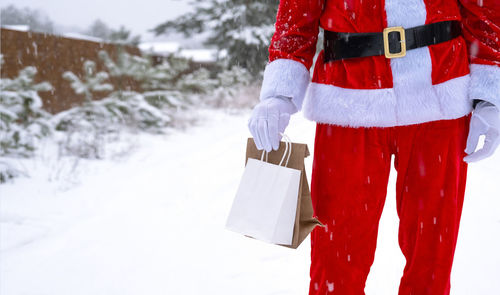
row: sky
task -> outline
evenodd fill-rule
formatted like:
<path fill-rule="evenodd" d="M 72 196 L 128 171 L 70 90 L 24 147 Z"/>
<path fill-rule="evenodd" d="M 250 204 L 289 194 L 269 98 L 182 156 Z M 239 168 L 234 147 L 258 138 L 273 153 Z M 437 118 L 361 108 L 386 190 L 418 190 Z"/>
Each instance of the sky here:
<path fill-rule="evenodd" d="M 165 21 L 189 11 L 191 8 L 189 0 L 89 0 L 2 0 L 1 8 L 11 4 L 20 7 L 29 7 L 33 9 L 39 9 L 43 11 L 57 24 L 67 26 L 77 26 L 83 28 L 87 28 L 95 19 L 99 18 L 113 28 L 118 28 L 121 24 L 131 30 L 135 34 L 142 34 L 142 41 L 149 41 L 155 37 L 151 34 L 146 33 L 148 30 Z"/>

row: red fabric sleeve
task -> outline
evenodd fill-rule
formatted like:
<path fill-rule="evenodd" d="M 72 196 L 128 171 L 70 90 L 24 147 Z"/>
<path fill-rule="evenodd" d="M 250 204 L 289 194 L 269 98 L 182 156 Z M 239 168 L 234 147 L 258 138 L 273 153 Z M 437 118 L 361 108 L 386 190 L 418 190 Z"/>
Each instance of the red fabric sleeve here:
<path fill-rule="evenodd" d="M 324 6 L 325 0 L 281 0 L 278 9 L 275 26 L 275 30 L 269 48 L 269 62 L 279 59 L 289 59 L 301 62 L 308 70 L 312 65 L 313 57 L 315 55 L 319 29 L 319 19 Z"/>
<path fill-rule="evenodd" d="M 500 0 L 459 0 L 461 7 L 463 30 L 463 35 L 468 44 L 470 60 L 470 64 L 479 64 L 500 66 Z"/>
<path fill-rule="evenodd" d="M 463 35 L 468 45 L 470 75 L 471 81 L 469 91 L 469 98 L 475 102 L 482 100 L 490 102 L 500 109 L 500 0 L 458 0 L 460 5 L 461 11 L 463 30 Z"/>
<path fill-rule="evenodd" d="M 281 0 L 278 9 L 275 26 L 275 31 L 271 39 L 269 47 L 269 62 L 266 66 L 263 77 L 263 81 L 260 94 L 260 100 L 278 96 L 289 97 L 298 109 L 301 110 L 302 105 L 308 85 L 310 81 L 310 69 L 315 55 L 319 29 L 319 20 L 324 7 L 325 0 Z"/>

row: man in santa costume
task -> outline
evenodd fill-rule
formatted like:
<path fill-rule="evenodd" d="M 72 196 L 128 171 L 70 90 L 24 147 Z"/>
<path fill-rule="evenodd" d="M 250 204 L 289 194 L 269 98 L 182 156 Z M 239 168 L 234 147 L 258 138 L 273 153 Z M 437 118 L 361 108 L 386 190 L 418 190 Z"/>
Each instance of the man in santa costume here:
<path fill-rule="evenodd" d="M 392 155 L 397 172 L 397 212 L 400 218 L 399 243 L 407 262 L 399 287 L 399 295 L 441 295 L 450 293 L 450 275 L 457 238 L 466 182 L 467 163 L 489 157 L 500 143 L 500 0 L 280 0 L 274 32 L 269 49 L 269 62 L 265 69 L 259 104 L 254 109 L 248 125 L 258 149 L 276 150 L 291 115 L 301 110 L 306 118 L 317 122 L 311 182 L 311 194 L 315 215 L 326 227 L 315 227 L 311 235 L 310 294 L 364 294 L 365 282 L 374 257 L 379 219 L 384 205 Z M 316 60 L 311 80 L 309 71 L 315 54 L 319 27 L 324 29 L 324 45 Z M 480 135 L 486 135 L 483 147 L 475 152 Z"/>

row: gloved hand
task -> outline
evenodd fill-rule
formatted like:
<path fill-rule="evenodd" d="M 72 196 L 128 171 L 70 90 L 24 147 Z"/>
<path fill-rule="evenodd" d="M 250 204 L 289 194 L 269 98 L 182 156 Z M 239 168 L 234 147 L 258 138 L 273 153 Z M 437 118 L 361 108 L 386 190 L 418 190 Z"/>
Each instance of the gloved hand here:
<path fill-rule="evenodd" d="M 486 101 L 481 101 L 476 106 L 471 117 L 469 134 L 467 140 L 467 146 L 465 150 L 468 156 L 464 157 L 464 161 L 469 162 L 479 161 L 492 155 L 500 143 L 500 111 L 496 106 Z M 485 136 L 484 144 L 482 148 L 476 151 L 480 135 L 484 134 Z"/>
<path fill-rule="evenodd" d="M 261 150 L 264 149 L 268 152 L 278 149 L 281 138 L 280 132 L 283 133 L 289 122 L 290 116 L 298 111 L 297 108 L 289 97 L 281 96 L 277 96 L 261 100 L 254 108 L 251 116 L 248 121 L 248 127 L 254 139 L 257 149 Z"/>

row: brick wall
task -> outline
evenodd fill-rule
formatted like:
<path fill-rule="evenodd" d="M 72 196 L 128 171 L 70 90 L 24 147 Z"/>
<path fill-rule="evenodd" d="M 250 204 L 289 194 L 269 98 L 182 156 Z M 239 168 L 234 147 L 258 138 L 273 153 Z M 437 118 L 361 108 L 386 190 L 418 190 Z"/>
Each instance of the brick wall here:
<path fill-rule="evenodd" d="M 21 69 L 27 66 L 35 66 L 38 70 L 36 82 L 45 81 L 51 83 L 55 90 L 51 93 L 40 93 L 46 110 L 52 113 L 58 112 L 79 104 L 85 100 L 83 96 L 75 94 L 68 81 L 62 79 L 62 74 L 66 71 L 71 71 L 79 77 L 83 77 L 83 64 L 86 59 L 96 62 L 98 72 L 105 69 L 97 54 L 101 50 L 106 50 L 115 61 L 119 49 L 117 45 L 69 38 L 41 33 L 17 31 L 1 28 L 1 52 L 4 57 L 4 63 L 1 69 L 1 78 L 11 78 L 16 77 Z M 140 91 L 140 86 L 132 79 L 123 81 L 126 89 Z M 128 46 L 124 48 L 129 54 L 140 55 L 139 48 Z M 104 98 L 108 93 L 95 93 L 95 99 Z M 117 88 L 118 81 L 111 79 L 111 83 Z"/>

